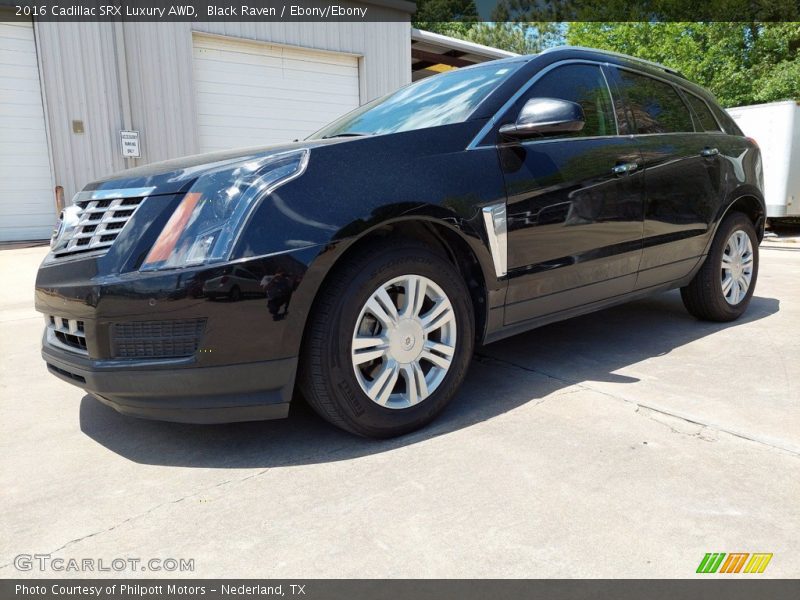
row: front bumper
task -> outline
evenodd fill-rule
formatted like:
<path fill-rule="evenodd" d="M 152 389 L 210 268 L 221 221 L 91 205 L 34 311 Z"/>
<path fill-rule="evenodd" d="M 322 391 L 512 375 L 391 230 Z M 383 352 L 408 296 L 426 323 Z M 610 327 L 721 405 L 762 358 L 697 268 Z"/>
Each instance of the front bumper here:
<path fill-rule="evenodd" d="M 302 250 L 237 262 L 155 273 L 113 272 L 114 262 L 109 255 L 41 266 L 38 274 L 35 301 L 37 310 L 44 314 L 45 332 L 41 353 L 51 374 L 80 387 L 122 413 L 147 418 L 196 423 L 217 423 L 286 417 L 292 395 L 304 321 L 310 296 L 296 297 L 295 291 L 317 249 Z M 264 285 L 221 300 L 203 293 L 205 282 L 228 274 L 234 268 L 252 273 L 253 281 L 269 283 L 281 277 L 288 282 L 281 287 Z"/>
<path fill-rule="evenodd" d="M 228 365 L 198 367 L 186 366 L 186 360 L 132 361 L 95 360 L 53 347 L 44 339 L 41 353 L 50 373 L 85 390 L 120 413 L 137 417 L 180 422 L 206 424 L 283 418 L 287 416 L 293 389 L 297 360 L 293 358 Z"/>

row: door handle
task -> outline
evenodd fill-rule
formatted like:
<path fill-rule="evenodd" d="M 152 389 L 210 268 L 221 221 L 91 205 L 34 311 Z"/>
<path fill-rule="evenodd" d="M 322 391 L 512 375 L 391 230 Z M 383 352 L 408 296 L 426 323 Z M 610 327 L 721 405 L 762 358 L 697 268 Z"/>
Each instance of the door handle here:
<path fill-rule="evenodd" d="M 719 154 L 719 150 L 718 148 L 714 148 L 706 147 L 700 153 L 701 156 L 706 157 L 711 157 L 715 156 Z"/>
<path fill-rule="evenodd" d="M 638 169 L 639 165 L 637 164 L 639 163 L 632 162 L 628 163 L 624 163 L 616 165 L 612 168 L 612 172 L 616 175 L 621 175 L 625 174 L 630 173 Z"/>

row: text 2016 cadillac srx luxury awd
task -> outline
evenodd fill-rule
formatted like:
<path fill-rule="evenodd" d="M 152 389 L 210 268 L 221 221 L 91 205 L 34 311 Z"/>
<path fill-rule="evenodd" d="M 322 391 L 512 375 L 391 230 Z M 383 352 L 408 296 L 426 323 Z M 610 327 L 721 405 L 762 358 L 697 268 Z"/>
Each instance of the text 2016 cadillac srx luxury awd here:
<path fill-rule="evenodd" d="M 88 185 L 63 212 L 36 282 L 36 308 L 46 316 L 42 355 L 51 373 L 82 388 L 122 413 L 150 418 L 205 423 L 285 417 L 296 390 L 329 422 L 362 436 L 385 437 L 406 433 L 431 421 L 457 393 L 475 347 L 544 324 L 672 288 L 680 288 L 687 310 L 698 318 L 727 322 L 743 314 L 755 289 L 765 212 L 760 152 L 704 89 L 662 66 L 590 49 L 563 48 L 535 55 L 490 62 L 425 79 L 357 109 L 302 142 L 184 158 L 130 170 Z"/>

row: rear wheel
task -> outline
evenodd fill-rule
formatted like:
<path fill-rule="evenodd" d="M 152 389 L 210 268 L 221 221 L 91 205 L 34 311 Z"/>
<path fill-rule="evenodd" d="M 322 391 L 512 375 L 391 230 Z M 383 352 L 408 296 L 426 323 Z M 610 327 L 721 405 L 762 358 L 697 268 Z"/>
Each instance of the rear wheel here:
<path fill-rule="evenodd" d="M 474 337 L 472 307 L 469 294 L 459 273 L 448 261 L 424 246 L 404 242 L 399 246 L 379 248 L 350 261 L 336 272 L 315 304 L 304 346 L 299 384 L 306 400 L 323 418 L 344 429 L 363 436 L 385 438 L 407 433 L 428 423 L 447 405 L 461 384 L 471 357 Z"/>
<path fill-rule="evenodd" d="M 727 216 L 721 224 L 705 262 L 689 285 L 681 289 L 682 299 L 688 311 L 697 318 L 714 321 L 730 321 L 739 317 L 746 309 L 750 302 L 756 283 L 758 271 L 758 241 L 754 227 L 750 219 L 742 213 L 734 212 Z"/>

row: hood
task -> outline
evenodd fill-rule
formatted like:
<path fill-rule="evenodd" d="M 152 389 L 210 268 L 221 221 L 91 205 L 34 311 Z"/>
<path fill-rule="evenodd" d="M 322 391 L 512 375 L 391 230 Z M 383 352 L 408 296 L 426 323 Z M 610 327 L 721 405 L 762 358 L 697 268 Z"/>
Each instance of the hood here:
<path fill-rule="evenodd" d="M 276 153 L 295 149 L 312 148 L 319 146 L 345 142 L 348 138 L 338 138 L 327 140 L 314 140 L 282 144 L 253 148 L 243 148 L 188 156 L 155 163 L 122 171 L 97 180 L 85 186 L 84 191 L 121 189 L 130 188 L 155 188 L 150 195 L 155 195 L 179 193 L 187 190 L 196 179 L 207 171 L 232 163 L 244 160 L 260 158 Z"/>

